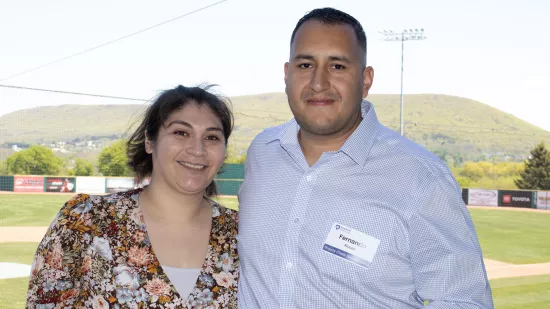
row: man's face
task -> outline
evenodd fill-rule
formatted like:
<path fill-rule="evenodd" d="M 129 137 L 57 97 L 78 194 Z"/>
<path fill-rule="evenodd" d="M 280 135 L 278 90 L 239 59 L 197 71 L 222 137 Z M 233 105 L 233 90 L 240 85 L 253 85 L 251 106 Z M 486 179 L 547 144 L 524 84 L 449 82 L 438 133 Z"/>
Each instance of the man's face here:
<path fill-rule="evenodd" d="M 326 136 L 337 136 L 346 134 L 360 120 L 360 104 L 363 98 L 367 96 L 373 77 L 373 70 L 369 67 L 365 68 L 365 51 L 359 46 L 353 28 L 347 25 L 327 25 L 312 20 L 306 22 L 298 29 L 291 47 L 289 62 L 285 64 L 285 82 L 289 105 L 297 121 L 302 129 L 313 135 Z"/>

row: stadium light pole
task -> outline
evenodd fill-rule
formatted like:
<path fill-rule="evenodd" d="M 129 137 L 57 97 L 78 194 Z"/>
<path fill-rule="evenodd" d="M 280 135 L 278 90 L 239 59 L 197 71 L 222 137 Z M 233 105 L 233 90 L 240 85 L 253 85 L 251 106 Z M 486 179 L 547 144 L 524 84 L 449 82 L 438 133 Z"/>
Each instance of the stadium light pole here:
<path fill-rule="evenodd" d="M 379 31 L 384 41 L 401 41 L 401 79 L 400 102 L 400 133 L 403 137 L 404 133 L 404 109 L 403 86 L 403 74 L 404 52 L 404 42 L 412 40 L 423 40 L 427 38 L 424 35 L 424 29 L 406 29 L 400 32 L 395 32 L 391 30 L 387 30 Z"/>

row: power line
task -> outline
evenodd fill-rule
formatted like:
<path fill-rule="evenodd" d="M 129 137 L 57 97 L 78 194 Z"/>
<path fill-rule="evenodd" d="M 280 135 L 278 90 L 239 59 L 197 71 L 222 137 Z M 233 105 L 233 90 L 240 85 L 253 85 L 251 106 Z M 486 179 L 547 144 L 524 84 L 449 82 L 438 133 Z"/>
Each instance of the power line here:
<path fill-rule="evenodd" d="M 146 28 L 124 36 L 118 38 L 96 46 L 89 48 L 85 50 L 62 58 L 24 71 L 11 75 L 0 80 L 0 82 L 25 74 L 32 72 L 53 64 L 69 59 L 105 46 L 127 38 L 144 32 L 149 30 L 160 26 L 177 20 L 209 8 L 217 5 L 228 0 L 222 0 L 212 4 L 184 14 L 166 21 L 160 23 Z"/>
<path fill-rule="evenodd" d="M 150 101 L 143 99 L 114 96 L 97 94 L 91 94 L 87 93 L 75 92 L 56 90 L 36 88 L 17 86 L 0 84 L 0 87 L 4 88 L 8 88 L 26 90 L 48 92 L 66 94 L 74 95 L 87 96 L 104 98 L 115 99 L 127 100 L 145 102 Z"/>
<path fill-rule="evenodd" d="M 96 94 L 78 92 L 58 90 L 47 89 L 41 88 L 37 88 L 20 86 L 1 84 L 0 85 L 1 88 L 9 88 L 14 89 L 47 92 L 74 95 L 86 96 L 106 98 L 115 99 L 127 100 L 145 102 L 151 101 L 145 99 L 115 96 Z M 252 109 L 240 109 L 240 110 L 265 113 L 266 112 L 277 114 L 294 115 L 290 112 L 275 111 Z M 249 116 L 248 114 L 244 116 Z M 254 115 L 250 117 L 255 117 Z"/>

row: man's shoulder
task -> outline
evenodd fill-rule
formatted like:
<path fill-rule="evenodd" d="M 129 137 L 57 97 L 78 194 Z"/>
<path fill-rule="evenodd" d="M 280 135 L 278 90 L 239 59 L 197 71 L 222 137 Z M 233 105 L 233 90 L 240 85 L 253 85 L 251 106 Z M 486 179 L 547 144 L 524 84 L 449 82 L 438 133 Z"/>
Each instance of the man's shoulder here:
<path fill-rule="evenodd" d="M 401 158 L 400 162 L 404 164 L 419 165 L 427 169 L 436 174 L 446 174 L 450 172 L 446 164 L 441 159 L 421 145 L 382 125 L 378 139 L 379 148 L 378 149 L 379 155 L 388 155 L 393 154 Z"/>
<path fill-rule="evenodd" d="M 284 131 L 291 125 L 294 120 L 290 120 L 280 125 L 276 126 L 269 127 L 265 129 L 256 136 L 251 143 L 250 147 L 255 147 L 267 144 L 279 138 Z"/>
<path fill-rule="evenodd" d="M 381 125 L 377 138 L 376 146 L 371 153 L 377 163 L 381 160 L 386 163 L 380 166 L 392 166 L 391 171 L 392 175 L 398 177 L 404 181 L 398 184 L 405 186 L 409 184 L 414 187 L 427 189 L 437 184 L 443 185 L 453 190 L 458 190 L 459 187 L 449 167 L 437 156 L 421 145 L 411 140 L 388 128 Z"/>

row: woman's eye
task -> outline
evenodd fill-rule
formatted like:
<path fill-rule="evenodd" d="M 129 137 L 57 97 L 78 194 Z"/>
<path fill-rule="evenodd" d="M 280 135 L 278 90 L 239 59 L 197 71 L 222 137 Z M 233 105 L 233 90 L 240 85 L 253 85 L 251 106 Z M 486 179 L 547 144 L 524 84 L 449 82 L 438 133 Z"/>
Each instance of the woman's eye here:
<path fill-rule="evenodd" d="M 220 139 L 219 137 L 215 136 L 209 136 L 205 139 L 215 141 L 219 141 Z"/>

